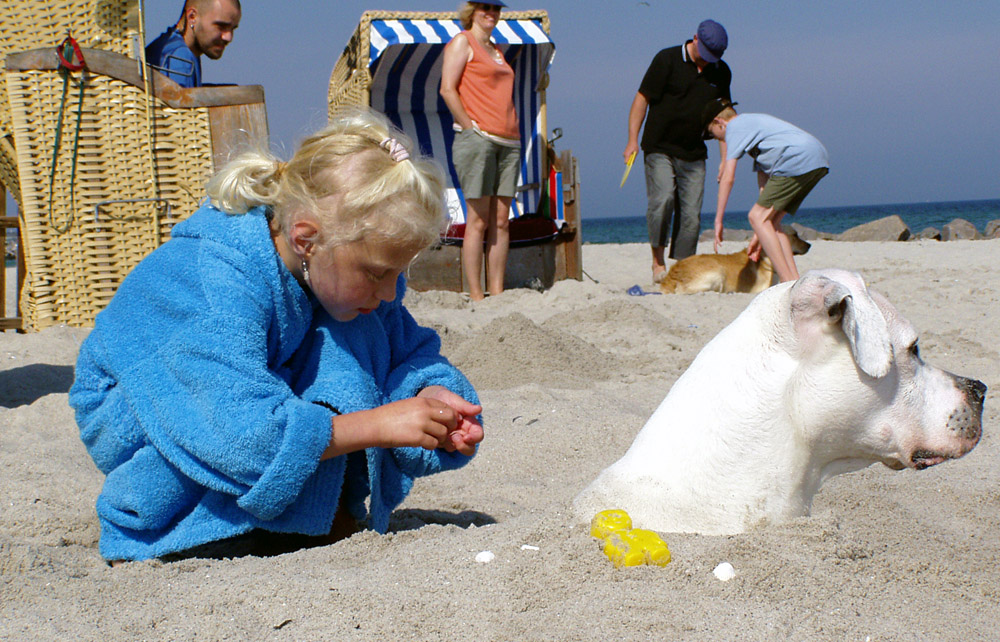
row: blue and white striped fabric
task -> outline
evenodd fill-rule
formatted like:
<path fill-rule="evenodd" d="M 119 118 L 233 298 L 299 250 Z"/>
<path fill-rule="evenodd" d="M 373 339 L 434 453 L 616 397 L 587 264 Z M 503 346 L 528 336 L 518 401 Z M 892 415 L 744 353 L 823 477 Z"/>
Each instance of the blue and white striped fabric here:
<path fill-rule="evenodd" d="M 451 114 L 439 94 L 443 48 L 462 29 L 458 20 L 371 20 L 369 69 L 372 76 L 371 107 L 384 113 L 419 144 L 422 153 L 433 156 L 448 169 L 450 178 L 449 203 L 453 223 L 464 223 L 464 203 L 451 161 L 451 146 L 454 134 Z M 541 103 L 537 88 L 554 56 L 554 45 L 537 20 L 500 20 L 493 33 L 493 39 L 515 71 L 515 108 L 518 114 L 522 145 L 522 155 L 518 197 L 512 207 L 512 215 L 538 212 L 541 196 L 541 186 L 547 177 L 542 176 L 545 149 L 541 145 Z"/>

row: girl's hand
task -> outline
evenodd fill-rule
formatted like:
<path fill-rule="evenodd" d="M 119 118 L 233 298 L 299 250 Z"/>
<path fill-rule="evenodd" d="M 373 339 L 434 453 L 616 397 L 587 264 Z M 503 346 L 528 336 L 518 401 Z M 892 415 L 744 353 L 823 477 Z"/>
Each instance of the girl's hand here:
<path fill-rule="evenodd" d="M 320 459 L 328 459 L 370 447 L 385 448 L 417 447 L 429 450 L 442 447 L 449 452 L 457 451 L 470 457 L 476 453 L 476 444 L 483 440 L 483 428 L 475 418 L 484 408 L 469 402 L 442 386 L 432 386 L 423 390 L 415 397 L 394 402 L 375 408 L 334 416 L 330 431 L 330 442 Z"/>
<path fill-rule="evenodd" d="M 419 447 L 431 450 L 442 447 L 450 452 L 456 450 L 469 455 L 474 454 L 474 445 L 483 439 L 482 427 L 475 420 L 475 414 L 466 417 L 462 412 L 475 413 L 481 412 L 481 407 L 464 401 L 456 395 L 454 400 L 445 395 L 460 411 L 438 398 L 432 393 L 398 401 L 371 409 L 335 416 L 331 428 L 331 440 L 321 458 L 326 459 L 372 447 L 390 448 L 399 447 Z"/>
<path fill-rule="evenodd" d="M 383 448 L 406 447 L 420 447 L 431 450 L 444 446 L 448 443 L 448 435 L 458 427 L 460 421 L 458 413 L 446 404 L 435 399 L 416 397 L 394 402 L 364 412 L 372 432 L 372 445 Z"/>
<path fill-rule="evenodd" d="M 442 386 L 429 386 L 418 393 L 417 398 L 421 398 L 438 401 L 447 405 L 456 413 L 457 419 L 454 428 L 450 428 L 442 447 L 449 452 L 457 451 L 471 457 L 475 452 L 475 446 L 484 439 L 484 429 L 475 417 L 482 412 L 482 406 L 470 403 L 460 396 Z"/>

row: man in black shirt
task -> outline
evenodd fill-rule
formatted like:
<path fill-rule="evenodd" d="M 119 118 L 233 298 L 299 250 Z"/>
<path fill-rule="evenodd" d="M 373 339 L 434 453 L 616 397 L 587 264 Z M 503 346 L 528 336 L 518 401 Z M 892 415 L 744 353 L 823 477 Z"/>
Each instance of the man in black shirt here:
<path fill-rule="evenodd" d="M 630 108 L 628 123 L 628 142 L 623 155 L 626 161 L 639 150 L 639 131 L 646 120 L 641 142 L 644 158 L 648 203 L 646 216 L 653 261 L 653 280 L 658 283 L 666 273 L 664 250 L 670 236 L 670 258 L 679 259 L 695 254 L 700 227 L 700 215 L 704 191 L 706 147 L 703 141 L 702 111 L 706 103 L 719 97 L 730 99 L 731 71 L 721 58 L 728 44 L 728 36 L 723 26 L 712 20 L 705 20 L 699 25 L 696 35 L 683 45 L 660 50 L 651 63 Z M 721 158 L 725 158 L 724 141 L 720 141 Z"/>

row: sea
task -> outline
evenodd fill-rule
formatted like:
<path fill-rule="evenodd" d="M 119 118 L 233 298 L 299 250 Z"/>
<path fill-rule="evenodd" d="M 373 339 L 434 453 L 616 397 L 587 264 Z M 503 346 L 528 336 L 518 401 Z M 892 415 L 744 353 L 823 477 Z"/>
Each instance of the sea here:
<path fill-rule="evenodd" d="M 892 215 L 899 215 L 914 236 L 930 226 L 939 230 L 954 219 L 963 219 L 973 224 L 982 234 L 987 223 L 1000 218 L 1000 200 L 976 200 L 972 201 L 962 201 L 833 207 L 802 208 L 792 217 L 785 217 L 785 223 L 795 222 L 818 231 L 836 234 L 858 225 Z M 583 243 L 647 243 L 648 239 L 644 215 L 631 217 L 589 218 L 584 215 L 581 226 Z M 732 211 L 725 214 L 724 227 L 731 229 L 750 229 L 746 211 Z M 701 218 L 702 229 L 713 229 L 714 213 L 703 212 Z"/>
<path fill-rule="evenodd" d="M 961 201 L 812 208 L 801 208 L 791 220 L 811 229 L 836 234 L 858 225 L 892 215 L 899 215 L 914 235 L 929 227 L 939 229 L 956 218 L 969 221 L 982 233 L 987 223 L 1000 218 L 1000 200 L 976 200 L 971 201 Z M 644 215 L 629 217 L 582 218 L 582 239 L 584 243 L 647 243 L 648 239 Z M 724 226 L 730 229 L 750 229 L 745 211 L 726 212 Z M 703 212 L 701 218 L 702 230 L 712 229 L 714 221 L 714 212 Z M 15 264 L 9 259 L 5 263 L 9 267 Z M 17 237 L 13 234 L 9 234 L 8 239 Z"/>

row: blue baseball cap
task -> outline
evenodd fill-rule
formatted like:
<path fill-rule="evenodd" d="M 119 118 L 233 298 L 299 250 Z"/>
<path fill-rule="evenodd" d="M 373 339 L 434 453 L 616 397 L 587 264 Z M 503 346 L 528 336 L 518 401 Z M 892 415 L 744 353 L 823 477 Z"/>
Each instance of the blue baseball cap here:
<path fill-rule="evenodd" d="M 728 45 L 728 36 L 726 31 L 722 25 L 712 20 L 708 19 L 701 22 L 698 27 L 697 34 L 697 46 L 699 54 L 705 61 L 712 63 L 716 62 L 722 58 L 722 56 Z"/>

